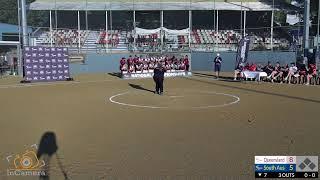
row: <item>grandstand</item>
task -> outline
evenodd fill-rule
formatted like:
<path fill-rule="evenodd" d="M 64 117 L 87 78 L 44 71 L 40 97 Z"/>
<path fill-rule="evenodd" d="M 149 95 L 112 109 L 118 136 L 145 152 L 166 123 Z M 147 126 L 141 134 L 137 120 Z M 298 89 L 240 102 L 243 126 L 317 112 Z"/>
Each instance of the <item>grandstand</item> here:
<path fill-rule="evenodd" d="M 100 31 L 100 32 L 80 30 L 80 41 L 81 49 L 85 51 L 94 51 L 100 49 L 105 49 L 107 46 L 114 51 L 129 51 L 133 45 L 133 40 L 129 40 L 134 36 L 132 32 L 117 30 L 109 30 L 107 35 L 106 31 Z M 222 30 L 217 33 L 217 32 L 211 29 L 196 29 L 191 32 L 191 45 L 196 50 L 210 50 L 217 44 L 220 46 L 220 50 L 236 50 L 237 44 L 242 35 L 238 32 L 233 30 Z M 79 42 L 78 39 L 77 31 L 73 30 L 53 30 L 53 45 L 58 46 L 64 46 L 69 47 L 73 50 L 77 50 Z M 144 35 L 137 35 L 137 46 L 140 47 L 149 47 L 149 51 L 157 50 L 151 48 L 160 48 L 160 33 L 156 34 Z M 169 45 L 182 48 L 183 46 L 188 47 L 189 40 L 188 35 L 168 35 L 165 33 L 166 40 Z M 50 46 L 50 32 L 46 31 L 35 39 L 36 45 L 41 45 Z M 269 50 L 271 47 L 271 38 L 266 38 L 263 41 L 263 37 L 257 35 L 253 35 L 253 43 L 255 47 L 263 43 Z M 286 38 L 273 38 L 274 47 L 284 46 L 288 46 L 289 42 Z M 139 51 L 146 51 L 146 48 L 143 48 Z"/>
<path fill-rule="evenodd" d="M 32 36 L 33 45 L 56 46 L 67 46 L 71 51 L 78 52 L 120 52 L 137 51 L 141 52 L 178 51 L 209 51 L 213 50 L 220 51 L 234 51 L 240 38 L 246 35 L 251 36 L 252 42 L 251 49 L 262 47 L 265 49 L 277 48 L 288 49 L 292 38 L 283 38 L 277 37 L 277 32 L 273 32 L 271 27 L 264 27 L 260 29 L 262 31 L 251 30 L 249 26 L 253 16 L 265 14 L 270 22 L 271 18 L 274 9 L 285 8 L 279 5 L 274 5 L 266 0 L 251 0 L 243 2 L 239 0 L 226 1 L 220 0 L 212 1 L 186 0 L 172 0 L 158 1 L 142 0 L 134 1 L 124 0 L 120 1 L 106 0 L 69 0 L 65 1 L 59 0 L 54 1 L 44 0 L 38 0 L 30 4 L 30 9 L 35 10 L 48 11 L 50 18 L 50 28 L 38 28 Z M 198 20 L 196 19 L 197 14 L 201 14 L 207 18 Z M 265 22 L 260 22 L 254 19 L 255 23 L 265 26 Z M 69 23 L 61 22 L 62 16 Z M 228 20 L 227 24 L 222 20 Z"/>
<path fill-rule="evenodd" d="M 306 28 L 300 33 L 301 22 L 293 26 L 277 22 L 278 13 L 288 7 L 277 4 L 271 4 L 272 0 L 91 0 L 35 0 L 27 6 L 25 0 L 18 0 L 22 8 L 18 8 L 19 26 L 0 25 L 0 32 L 3 38 L 0 45 L 13 46 L 0 53 L 0 98 L 3 103 L 0 112 L 2 129 L 0 129 L 2 163 L 0 173 L 0 179 L 50 179 L 55 180 L 128 179 L 137 180 L 170 179 L 174 180 L 219 179 L 247 179 L 260 178 L 261 156 L 267 157 L 264 163 L 275 163 L 274 159 L 291 161 L 289 173 L 278 166 L 281 175 L 296 175 L 291 169 L 293 165 L 300 176 L 304 174 L 303 169 L 318 176 L 318 158 L 314 157 L 320 153 L 320 145 L 313 140 L 320 139 L 318 115 L 320 104 L 320 66 L 319 49 L 306 49 L 301 53 L 298 48 L 291 49 L 292 44 L 299 45 L 302 33 L 304 45 L 308 44 Z M 274 166 L 270 164 L 264 175 L 269 175 Z M 43 26 L 26 28 L 27 18 L 30 25 Z M 298 33 L 290 35 L 289 31 L 298 28 Z M 319 47 L 319 32 L 316 39 L 310 32 Z M 268 158 L 268 154 L 284 155 Z M 12 133 L 21 133 L 22 137 Z M 42 23 L 35 23 L 40 18 Z"/>

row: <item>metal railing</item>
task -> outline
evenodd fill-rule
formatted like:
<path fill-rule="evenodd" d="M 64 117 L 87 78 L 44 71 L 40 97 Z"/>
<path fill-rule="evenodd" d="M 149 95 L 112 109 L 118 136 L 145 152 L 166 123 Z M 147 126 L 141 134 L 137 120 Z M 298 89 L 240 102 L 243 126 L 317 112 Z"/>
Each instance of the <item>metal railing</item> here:
<path fill-rule="evenodd" d="M 194 27 L 190 37 L 186 34 L 183 41 L 180 40 L 178 35 L 164 36 L 159 36 L 155 39 L 138 40 L 137 36 L 134 36 L 135 40 L 130 39 L 130 34 L 134 34 L 134 31 L 118 30 L 108 30 L 108 35 L 101 35 L 106 31 L 102 29 L 98 30 L 83 30 L 60 28 L 50 30 L 48 27 L 39 27 L 29 34 L 30 45 L 35 46 L 53 46 L 68 47 L 71 52 L 78 53 L 102 53 L 137 52 L 180 52 L 203 51 L 215 52 L 220 51 L 237 51 L 238 41 L 242 38 L 241 33 L 238 29 L 230 30 L 221 29 L 217 33 L 212 29 L 198 29 Z M 246 31 L 248 36 L 252 37 L 250 50 L 255 51 L 264 51 L 268 50 L 279 51 L 301 51 L 302 36 L 297 36 L 288 32 L 291 30 L 295 30 L 296 27 L 275 27 L 274 33 L 275 33 L 272 43 L 271 42 L 271 36 L 268 28 L 247 28 Z M 10 37 L 17 38 L 18 35 L 2 35 L 2 39 L 10 39 Z M 314 37 L 311 37 L 310 42 L 311 48 L 316 47 L 316 43 L 314 43 Z M 233 32 L 233 35 L 229 37 L 229 32 Z M 211 34 L 216 33 L 217 35 Z"/>

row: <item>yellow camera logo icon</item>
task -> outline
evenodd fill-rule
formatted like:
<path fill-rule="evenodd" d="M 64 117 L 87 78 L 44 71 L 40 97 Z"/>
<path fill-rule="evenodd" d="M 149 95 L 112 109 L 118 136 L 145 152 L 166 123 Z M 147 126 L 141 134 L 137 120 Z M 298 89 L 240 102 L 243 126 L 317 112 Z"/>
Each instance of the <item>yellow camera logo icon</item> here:
<path fill-rule="evenodd" d="M 24 154 L 20 155 L 20 154 L 15 155 L 15 157 L 13 161 L 13 166 L 14 164 L 15 169 L 24 170 L 36 170 L 44 166 L 45 166 L 45 162 L 42 160 L 43 161 L 39 161 L 35 152 L 33 151 L 27 150 Z"/>

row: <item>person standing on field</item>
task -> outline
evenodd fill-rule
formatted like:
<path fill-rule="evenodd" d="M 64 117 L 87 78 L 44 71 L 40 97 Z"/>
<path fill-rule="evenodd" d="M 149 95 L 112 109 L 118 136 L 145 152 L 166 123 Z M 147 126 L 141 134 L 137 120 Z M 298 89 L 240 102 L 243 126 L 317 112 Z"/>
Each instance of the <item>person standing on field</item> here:
<path fill-rule="evenodd" d="M 221 58 L 219 53 L 218 53 L 214 60 L 214 68 L 216 76 L 216 78 L 219 78 L 220 72 L 221 70 L 222 58 Z"/>
<path fill-rule="evenodd" d="M 156 85 L 155 89 L 155 93 L 160 94 L 158 95 L 163 95 L 163 88 L 164 74 L 166 71 L 166 70 L 161 63 L 158 63 L 156 68 L 154 70 L 154 74 L 153 78 Z"/>

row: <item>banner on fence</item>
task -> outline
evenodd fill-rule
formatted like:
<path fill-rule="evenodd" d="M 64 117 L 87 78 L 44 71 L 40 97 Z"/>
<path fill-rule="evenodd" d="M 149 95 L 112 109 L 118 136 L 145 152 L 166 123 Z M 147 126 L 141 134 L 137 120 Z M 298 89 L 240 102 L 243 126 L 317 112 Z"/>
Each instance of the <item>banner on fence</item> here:
<path fill-rule="evenodd" d="M 150 73 L 122 73 L 122 78 L 125 79 L 134 79 L 147 78 L 151 78 L 153 77 L 153 73 L 149 72 Z M 191 72 L 187 71 L 179 71 L 175 72 L 167 72 L 163 75 L 166 77 L 170 77 L 185 76 L 191 76 L 192 74 Z"/>
<path fill-rule="evenodd" d="M 241 63 L 243 65 L 246 64 L 248 56 L 250 42 L 250 38 L 249 37 L 245 37 L 240 40 L 237 52 L 236 59 L 235 68 L 238 68 Z"/>

